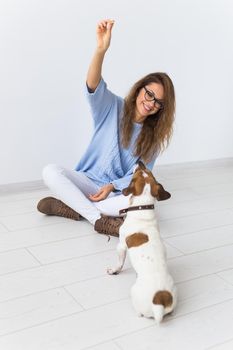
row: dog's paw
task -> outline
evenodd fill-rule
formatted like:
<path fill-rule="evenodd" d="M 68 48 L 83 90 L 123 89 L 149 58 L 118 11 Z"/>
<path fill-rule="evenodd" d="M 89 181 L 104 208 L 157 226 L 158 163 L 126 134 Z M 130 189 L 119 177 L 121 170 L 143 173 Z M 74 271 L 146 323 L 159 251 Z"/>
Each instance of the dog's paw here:
<path fill-rule="evenodd" d="M 109 268 L 108 267 L 107 272 L 109 275 L 116 275 L 120 273 L 116 270 Z"/>

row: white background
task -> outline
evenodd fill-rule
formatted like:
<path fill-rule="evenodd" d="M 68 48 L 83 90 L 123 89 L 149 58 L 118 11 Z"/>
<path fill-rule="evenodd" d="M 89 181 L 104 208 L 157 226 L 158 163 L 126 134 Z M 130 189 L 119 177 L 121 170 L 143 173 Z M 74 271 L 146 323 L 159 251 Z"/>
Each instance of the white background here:
<path fill-rule="evenodd" d="M 156 71 L 163 71 L 169 74 L 175 85 L 177 101 L 176 120 L 173 139 L 168 149 L 157 159 L 157 164 L 166 164 L 233 157 L 233 109 L 232 105 L 233 81 L 233 3 L 229 0 L 150 0 L 143 1 L 133 0 L 75 0 L 1 0 L 0 5 L 0 185 L 41 179 L 41 170 L 47 163 L 57 163 L 73 169 L 87 146 L 93 131 L 91 117 L 84 94 L 85 77 L 91 57 L 95 47 L 95 33 L 96 23 L 103 18 L 114 18 L 115 22 L 111 47 L 107 54 L 103 69 L 103 75 L 110 89 L 118 95 L 125 96 L 133 83 L 144 75 Z"/>

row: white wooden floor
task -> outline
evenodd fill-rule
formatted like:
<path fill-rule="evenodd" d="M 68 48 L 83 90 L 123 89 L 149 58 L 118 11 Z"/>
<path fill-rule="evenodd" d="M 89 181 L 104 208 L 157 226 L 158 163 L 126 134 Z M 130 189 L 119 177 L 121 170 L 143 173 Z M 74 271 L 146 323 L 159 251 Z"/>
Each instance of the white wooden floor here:
<path fill-rule="evenodd" d="M 60 218 L 44 216 L 36 211 L 36 204 L 39 199 L 50 194 L 45 190 L 6 194 L 0 196 L 0 350 L 77 350 L 81 349 L 104 350 L 144 350 L 209 349 L 222 350 L 233 349 L 233 160 L 197 163 L 175 166 L 162 166 L 154 169 L 155 176 L 173 196 L 169 201 L 158 203 L 161 233 L 168 250 L 168 264 L 177 284 L 179 296 L 178 306 L 173 315 L 166 318 L 159 328 L 152 319 L 138 318 L 133 310 L 128 294 L 135 277 L 128 260 L 123 272 L 117 276 L 106 275 L 106 268 L 113 265 L 116 261 L 115 249 L 118 239 L 113 237 L 109 243 L 106 236 L 96 234 L 92 226 L 85 221 L 77 222 Z"/>

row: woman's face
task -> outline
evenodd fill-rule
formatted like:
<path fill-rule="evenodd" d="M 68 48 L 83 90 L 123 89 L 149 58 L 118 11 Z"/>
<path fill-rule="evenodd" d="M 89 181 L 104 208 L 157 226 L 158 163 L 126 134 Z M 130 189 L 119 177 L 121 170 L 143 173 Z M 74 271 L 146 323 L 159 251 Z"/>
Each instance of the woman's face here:
<path fill-rule="evenodd" d="M 154 83 L 147 84 L 145 87 L 141 88 L 136 100 L 135 113 L 135 117 L 134 122 L 141 123 L 150 115 L 154 114 L 158 111 L 159 111 L 158 103 L 155 103 L 153 96 L 158 100 L 163 100 L 164 94 L 164 90 L 162 85 L 158 83 L 152 82 Z M 149 97 L 150 100 L 148 100 L 148 95 Z"/>

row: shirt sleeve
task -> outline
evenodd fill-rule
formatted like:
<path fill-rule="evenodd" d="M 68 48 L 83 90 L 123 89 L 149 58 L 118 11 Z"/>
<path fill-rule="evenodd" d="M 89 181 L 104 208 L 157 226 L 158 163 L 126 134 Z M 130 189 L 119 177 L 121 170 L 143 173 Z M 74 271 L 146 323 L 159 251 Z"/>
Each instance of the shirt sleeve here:
<path fill-rule="evenodd" d="M 96 127 L 103 122 L 108 115 L 111 108 L 117 98 L 118 97 L 114 94 L 109 90 L 108 91 L 107 85 L 103 79 L 102 77 L 97 87 L 94 92 L 91 91 L 86 84 L 86 93 L 88 101 L 90 106 L 93 119 Z"/>
<path fill-rule="evenodd" d="M 133 169 L 129 169 L 131 170 L 123 177 L 119 179 L 115 180 L 111 182 L 116 190 L 118 191 L 122 191 L 123 189 L 128 187 L 132 178 L 133 173 Z M 153 170 L 153 167 L 155 163 L 156 158 L 152 158 L 154 159 L 145 166 L 151 171 Z"/>

